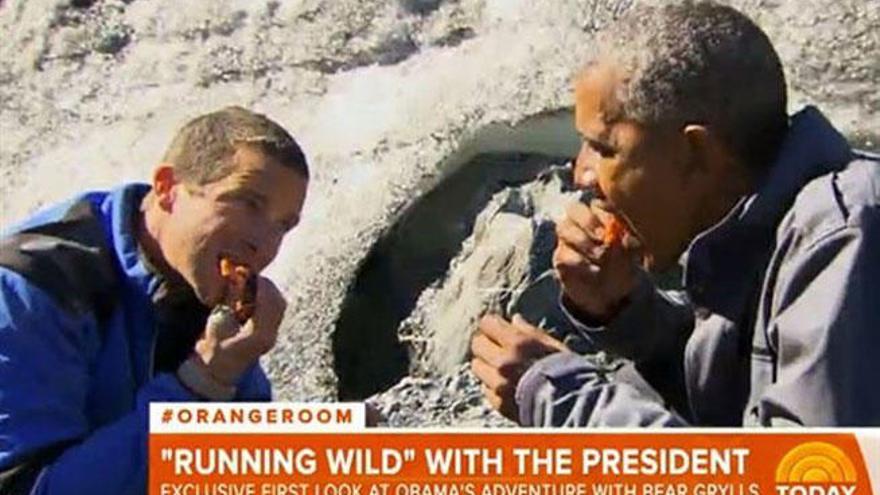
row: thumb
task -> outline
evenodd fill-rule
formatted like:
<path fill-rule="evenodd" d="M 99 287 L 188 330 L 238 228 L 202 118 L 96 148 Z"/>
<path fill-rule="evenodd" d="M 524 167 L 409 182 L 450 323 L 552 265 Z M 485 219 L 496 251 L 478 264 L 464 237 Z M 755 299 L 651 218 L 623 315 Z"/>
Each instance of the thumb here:
<path fill-rule="evenodd" d="M 644 244 L 640 238 L 627 229 L 621 243 L 621 247 L 631 260 L 637 265 L 645 267 L 645 260 L 647 260 L 649 256 L 648 252 Z"/>
<path fill-rule="evenodd" d="M 240 327 L 233 311 L 228 306 L 217 306 L 210 314 L 206 322 L 206 333 L 213 337 L 218 341 L 224 340 L 234 335 L 239 332 Z"/>
<path fill-rule="evenodd" d="M 560 351 L 566 351 L 568 349 L 563 343 L 552 337 L 544 331 L 528 322 L 518 313 L 513 315 L 511 323 L 519 329 L 531 335 L 547 347 Z"/>
<path fill-rule="evenodd" d="M 542 333 L 539 328 L 533 325 L 523 318 L 520 313 L 515 313 L 511 319 L 511 323 L 520 330 L 529 333 Z"/>

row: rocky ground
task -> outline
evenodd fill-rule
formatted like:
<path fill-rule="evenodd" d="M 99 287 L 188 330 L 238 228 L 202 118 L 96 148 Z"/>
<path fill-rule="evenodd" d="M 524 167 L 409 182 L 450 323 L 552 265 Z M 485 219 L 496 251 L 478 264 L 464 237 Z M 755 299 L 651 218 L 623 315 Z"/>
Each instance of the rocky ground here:
<path fill-rule="evenodd" d="M 592 33 L 631 6 L 634 0 L 193 0 L 186 2 L 134 0 L 8 0 L 0 2 L 0 220 L 3 227 L 38 207 L 83 189 L 107 187 L 124 180 L 145 180 L 178 126 L 192 116 L 233 103 L 266 113 L 292 131 L 312 159 L 313 179 L 302 225 L 286 241 L 270 272 L 291 301 L 279 345 L 265 361 L 281 400 L 313 400 L 373 397 L 392 425 L 505 424 L 486 410 L 463 362 L 469 324 L 484 307 L 512 311 L 524 287 L 542 286 L 532 265 L 542 251 L 528 248 L 532 239 L 540 239 L 554 207 L 522 199 L 564 195 L 562 181 L 540 171 L 573 155 L 577 142 L 570 124 L 571 80 L 589 46 Z M 768 31 L 787 66 L 793 111 L 806 103 L 818 104 L 855 143 L 875 149 L 880 145 L 880 3 L 875 0 L 733 0 Z"/>
<path fill-rule="evenodd" d="M 478 213 L 468 212 L 462 216 L 472 223 L 472 233 L 460 246 L 460 251 L 448 265 L 448 270 L 435 282 L 420 292 L 411 314 L 400 323 L 396 333 L 407 350 L 407 376 L 389 390 L 370 398 L 392 426 L 415 426 L 429 424 L 482 425 L 508 425 L 507 421 L 482 402 L 479 384 L 467 366 L 469 337 L 480 316 L 488 312 L 499 314 L 509 319 L 518 314 L 577 349 L 579 343 L 558 307 L 559 288 L 552 275 L 551 260 L 555 243 L 554 220 L 562 214 L 567 203 L 579 198 L 580 194 L 571 190 L 570 168 L 533 160 L 534 169 L 543 169 L 534 180 L 505 188 L 493 195 Z M 340 374 L 340 392 L 349 384 L 346 374 Z M 336 353 L 337 360 L 346 358 L 344 353 Z"/>

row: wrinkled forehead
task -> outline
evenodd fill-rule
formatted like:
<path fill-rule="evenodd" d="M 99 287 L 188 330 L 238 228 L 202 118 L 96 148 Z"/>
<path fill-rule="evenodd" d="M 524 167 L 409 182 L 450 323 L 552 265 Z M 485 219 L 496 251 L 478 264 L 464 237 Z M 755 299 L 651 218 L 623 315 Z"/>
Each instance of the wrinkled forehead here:
<path fill-rule="evenodd" d="M 280 160 L 255 148 L 247 146 L 238 146 L 231 160 L 230 174 L 213 184 L 219 192 L 246 192 L 256 194 L 263 197 L 271 203 L 283 208 L 287 205 L 296 208 L 300 207 L 308 181 L 299 171 L 285 164 Z"/>
<path fill-rule="evenodd" d="M 624 82 L 623 72 L 613 63 L 602 61 L 590 65 L 584 68 L 578 76 L 575 83 L 575 104 L 576 124 L 580 132 L 591 131 L 590 134 L 601 133 L 601 129 L 620 121 L 623 117 L 623 108 L 619 97 L 621 86 Z"/>
<path fill-rule="evenodd" d="M 302 181 L 308 181 L 305 177 L 293 167 L 285 163 L 278 157 L 265 152 L 258 147 L 246 145 L 237 145 L 234 153 L 230 160 L 231 166 L 230 174 L 236 183 L 271 185 L 272 180 L 282 176 L 297 177 Z"/>

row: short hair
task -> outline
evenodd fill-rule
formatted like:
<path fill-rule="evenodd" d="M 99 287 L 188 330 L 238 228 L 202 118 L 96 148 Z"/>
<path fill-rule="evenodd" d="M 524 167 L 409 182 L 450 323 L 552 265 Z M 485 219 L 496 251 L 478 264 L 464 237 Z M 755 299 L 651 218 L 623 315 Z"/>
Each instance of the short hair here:
<path fill-rule="evenodd" d="M 186 123 L 177 133 L 163 158 L 164 162 L 172 164 L 181 182 L 198 185 L 207 184 L 228 176 L 235 168 L 233 158 L 237 148 L 243 146 L 252 147 L 283 165 L 292 168 L 308 180 L 309 174 L 308 165 L 304 154 L 294 138 L 280 125 L 263 115 L 255 113 L 238 106 L 232 106 L 194 118 Z"/>
<path fill-rule="evenodd" d="M 771 164 L 788 126 L 786 84 L 781 62 L 766 34 L 746 16 L 733 8 L 710 1 L 684 1 L 660 6 L 638 5 L 598 36 L 594 62 L 608 61 L 623 69 L 625 79 L 617 94 L 624 116 L 644 124 L 702 124 L 717 132 L 742 164 L 758 173 Z"/>

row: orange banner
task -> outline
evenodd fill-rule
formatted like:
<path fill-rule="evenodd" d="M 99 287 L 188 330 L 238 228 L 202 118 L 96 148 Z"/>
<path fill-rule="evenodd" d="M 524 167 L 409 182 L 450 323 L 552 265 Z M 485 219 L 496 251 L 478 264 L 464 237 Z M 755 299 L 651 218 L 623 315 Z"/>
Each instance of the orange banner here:
<path fill-rule="evenodd" d="M 153 433 L 150 440 L 150 493 L 168 495 L 222 495 L 231 494 L 286 495 L 762 495 L 868 495 L 872 493 L 868 469 L 854 433 L 809 434 L 805 433 L 640 433 L 484 431 L 474 432 L 395 432 L 386 430 L 339 433 L 235 434 Z"/>

